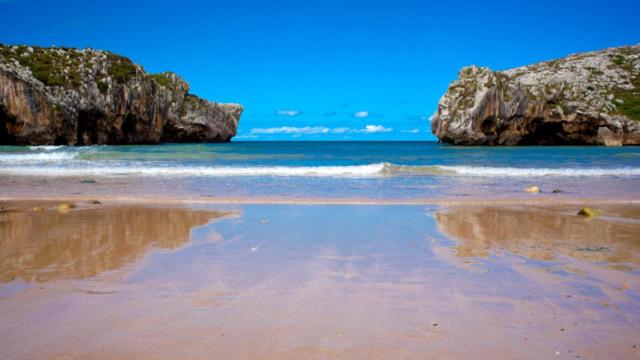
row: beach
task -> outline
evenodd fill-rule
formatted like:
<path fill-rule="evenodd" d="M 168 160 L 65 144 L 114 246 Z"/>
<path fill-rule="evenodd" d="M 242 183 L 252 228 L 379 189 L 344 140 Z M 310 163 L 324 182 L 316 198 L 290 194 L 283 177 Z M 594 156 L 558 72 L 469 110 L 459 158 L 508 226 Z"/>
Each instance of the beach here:
<path fill-rule="evenodd" d="M 280 359 L 494 358 L 498 359 L 573 358 L 631 358 L 638 355 L 640 275 L 640 205 L 597 204 L 608 215 L 588 220 L 574 215 L 575 205 L 408 205 L 236 204 L 105 202 L 98 204 L 76 201 L 77 208 L 59 211 L 57 202 L 3 201 L 0 216 L 1 252 L 0 295 L 0 358 L 105 359 L 134 358 L 142 359 L 215 358 Z"/>
<path fill-rule="evenodd" d="M 441 148 L 431 144 L 351 144 L 320 145 L 278 144 L 183 145 L 162 147 L 12 148 L 0 156 L 0 358 L 39 359 L 412 359 L 487 358 L 498 359 L 583 358 L 629 359 L 640 355 L 640 178 L 637 148 L 543 148 L 538 156 L 531 148 Z M 595 218 L 576 215 L 585 205 L 600 212 Z M 525 192 L 525 188 L 538 185 L 540 192 Z"/>
<path fill-rule="evenodd" d="M 0 0 L 0 249 L 0 360 L 439 360 L 640 359 L 640 1 L 577 2 L 367 1 L 133 1 L 125 2 Z"/>

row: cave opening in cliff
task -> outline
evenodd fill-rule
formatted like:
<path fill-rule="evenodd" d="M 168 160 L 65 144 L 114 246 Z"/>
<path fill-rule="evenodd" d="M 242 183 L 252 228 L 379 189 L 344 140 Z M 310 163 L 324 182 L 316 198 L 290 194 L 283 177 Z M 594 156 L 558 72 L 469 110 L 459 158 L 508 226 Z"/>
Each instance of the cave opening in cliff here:
<path fill-rule="evenodd" d="M 63 136 L 57 136 L 54 142 L 54 145 L 58 146 L 63 145 L 69 145 L 68 140 Z"/>
<path fill-rule="evenodd" d="M 10 124 L 15 124 L 15 117 L 10 116 L 8 112 L 4 106 L 0 106 L 0 144 L 5 145 L 15 145 L 16 141 L 15 136 L 10 134 L 9 129 Z"/>
<path fill-rule="evenodd" d="M 139 144 L 144 142 L 146 136 L 144 128 L 140 120 L 137 116 L 131 114 L 127 114 L 124 119 L 121 126 L 122 134 L 123 138 L 126 143 L 134 143 Z"/>
<path fill-rule="evenodd" d="M 98 143 L 98 126 L 100 118 L 101 118 L 99 114 L 89 112 L 85 111 L 81 111 L 78 118 L 77 137 L 77 145 L 92 145 Z"/>
<path fill-rule="evenodd" d="M 563 126 L 561 122 L 548 122 L 543 119 L 539 119 L 531 124 L 530 130 L 526 137 L 524 137 L 520 143 L 522 145 L 570 145 L 570 143 L 567 139 Z"/>
<path fill-rule="evenodd" d="M 495 134 L 497 125 L 497 119 L 493 116 L 489 116 L 482 122 L 481 127 L 481 131 L 486 135 L 491 135 Z"/>

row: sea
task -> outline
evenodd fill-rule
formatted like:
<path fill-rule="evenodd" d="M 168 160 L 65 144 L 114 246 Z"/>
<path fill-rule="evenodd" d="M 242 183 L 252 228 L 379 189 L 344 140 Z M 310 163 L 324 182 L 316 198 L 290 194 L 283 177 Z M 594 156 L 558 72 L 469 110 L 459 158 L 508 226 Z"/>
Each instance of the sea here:
<path fill-rule="evenodd" d="M 262 142 L 234 141 L 220 144 L 180 144 L 76 147 L 70 146 L 0 146 L 0 196 L 5 198 L 86 195 L 150 196 L 219 199 L 278 199 L 301 200 L 341 199 L 404 202 L 440 199 L 503 199 L 541 197 L 560 198 L 573 197 L 612 200 L 640 199 L 640 147 L 462 147 L 429 142 L 314 142 L 306 141 Z M 538 185 L 541 193 L 527 193 L 524 189 Z"/>

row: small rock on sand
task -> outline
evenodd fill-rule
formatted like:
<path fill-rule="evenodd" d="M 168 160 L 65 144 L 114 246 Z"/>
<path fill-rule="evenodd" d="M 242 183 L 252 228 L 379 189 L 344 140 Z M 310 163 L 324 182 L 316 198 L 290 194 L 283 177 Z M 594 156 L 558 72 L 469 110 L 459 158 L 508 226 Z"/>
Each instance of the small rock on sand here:
<path fill-rule="evenodd" d="M 57 210 L 60 212 L 67 212 L 73 209 L 77 207 L 73 204 L 71 203 L 62 203 L 57 206 Z"/>
<path fill-rule="evenodd" d="M 534 193 L 538 193 L 540 192 L 540 188 L 537 186 L 532 186 L 525 189 L 526 192 Z"/>
<path fill-rule="evenodd" d="M 598 216 L 602 214 L 599 210 L 588 207 L 584 207 L 576 214 L 578 215 L 586 217 L 593 217 Z"/>
<path fill-rule="evenodd" d="M 32 210 L 32 211 L 39 212 L 45 211 L 44 210 L 44 208 L 39 206 L 35 206 L 37 207 L 33 207 Z"/>
<path fill-rule="evenodd" d="M 88 201 L 89 204 L 98 205 L 102 204 L 101 203 L 100 201 L 95 199 L 92 199 Z"/>

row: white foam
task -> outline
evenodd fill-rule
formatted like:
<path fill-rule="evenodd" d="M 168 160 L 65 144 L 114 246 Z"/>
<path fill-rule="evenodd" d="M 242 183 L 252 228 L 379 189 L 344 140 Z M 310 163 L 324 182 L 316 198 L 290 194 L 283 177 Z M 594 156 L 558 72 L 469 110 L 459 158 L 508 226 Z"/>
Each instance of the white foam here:
<path fill-rule="evenodd" d="M 202 176 L 207 177 L 235 177 L 258 176 L 303 176 L 320 177 L 324 176 L 331 177 L 360 177 L 375 176 L 380 173 L 385 164 L 372 164 L 370 165 L 348 166 L 289 167 L 282 166 L 276 167 L 216 167 L 196 166 L 192 167 L 182 166 L 109 166 L 47 167 L 28 166 L 8 167 L 0 167 L 0 173 L 4 174 L 19 175 L 50 176 L 113 176 L 126 175 L 180 177 Z"/>
<path fill-rule="evenodd" d="M 640 168 L 633 167 L 613 168 L 526 168 L 504 167 L 463 166 L 437 166 L 445 172 L 452 172 L 458 175 L 469 176 L 496 177 L 557 177 L 597 177 L 616 176 L 620 177 L 635 176 L 640 176 Z"/>
<path fill-rule="evenodd" d="M 71 160 L 76 158 L 77 154 L 68 152 L 34 152 L 32 153 L 0 153 L 0 162 L 37 162 L 48 161 Z"/>
<path fill-rule="evenodd" d="M 383 163 L 349 166 L 251 166 L 247 167 L 217 166 L 185 166 L 157 165 L 151 166 L 138 162 L 126 164 L 118 163 L 98 165 L 93 162 L 83 161 L 63 161 L 59 166 L 54 161 L 36 165 L 26 162 L 0 165 L 0 174 L 28 176 L 47 176 L 51 177 L 74 176 L 137 176 L 160 177 L 251 177 L 267 176 L 288 177 L 368 177 L 391 176 L 457 176 L 480 177 L 513 177 L 517 178 L 530 177 L 624 177 L 640 176 L 640 168 L 526 168 L 504 167 L 462 166 L 406 166 Z M 23 156 L 30 161 L 41 160 L 64 160 L 76 156 L 70 153 L 39 153 L 32 154 L 0 155 L 0 160 L 8 162 L 7 157 L 11 156 L 18 157 Z"/>
<path fill-rule="evenodd" d="M 37 150 L 46 151 L 51 151 L 63 148 L 65 146 L 63 145 L 40 145 L 36 146 L 28 146 L 29 149 L 39 151 Z"/>

